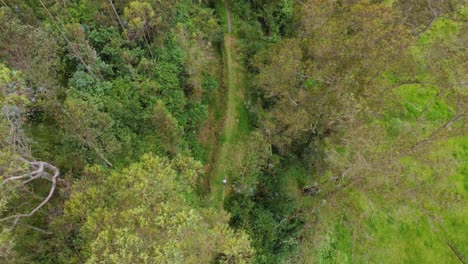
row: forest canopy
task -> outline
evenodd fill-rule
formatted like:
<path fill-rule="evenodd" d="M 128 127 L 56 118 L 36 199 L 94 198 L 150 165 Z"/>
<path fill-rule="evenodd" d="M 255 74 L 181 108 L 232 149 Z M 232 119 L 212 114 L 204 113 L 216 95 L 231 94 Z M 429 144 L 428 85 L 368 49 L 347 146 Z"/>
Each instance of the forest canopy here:
<path fill-rule="evenodd" d="M 466 121 L 467 111 L 467 5 L 463 0 L 238 0 L 61 0 L 0 0 L 0 263 L 466 263 L 468 256 L 468 142 Z"/>

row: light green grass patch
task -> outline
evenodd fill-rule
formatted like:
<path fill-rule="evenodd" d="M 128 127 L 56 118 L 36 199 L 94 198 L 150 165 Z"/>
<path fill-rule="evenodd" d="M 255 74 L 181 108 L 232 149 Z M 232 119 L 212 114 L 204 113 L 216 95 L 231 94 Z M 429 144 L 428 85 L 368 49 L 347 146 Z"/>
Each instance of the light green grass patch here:
<path fill-rule="evenodd" d="M 442 99 L 437 96 L 439 89 L 438 87 L 418 84 L 410 84 L 406 85 L 403 85 L 397 88 L 398 93 L 402 99 L 401 103 L 404 110 L 403 116 L 398 117 L 408 121 L 415 121 L 422 115 L 424 115 L 425 119 L 432 121 L 441 121 L 449 119 L 453 115 L 453 111 Z"/>

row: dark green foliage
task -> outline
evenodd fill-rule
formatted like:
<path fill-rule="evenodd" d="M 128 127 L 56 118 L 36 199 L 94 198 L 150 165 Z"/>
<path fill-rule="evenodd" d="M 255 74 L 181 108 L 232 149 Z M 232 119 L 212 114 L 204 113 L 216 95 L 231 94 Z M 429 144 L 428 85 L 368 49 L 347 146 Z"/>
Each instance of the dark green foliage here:
<path fill-rule="evenodd" d="M 129 42 L 119 32 L 119 27 L 102 24 L 85 23 L 94 21 L 97 6 L 86 2 L 68 8 L 67 19 L 80 18 L 85 40 L 80 40 L 82 45 L 88 46 L 91 52 L 95 52 L 96 57 L 91 60 L 84 57 L 89 55 L 76 55 L 71 45 L 65 45 L 68 53 L 62 61 L 62 76 L 67 79 L 68 90 L 60 95 L 67 105 L 78 104 L 76 111 L 82 111 L 86 104 L 92 104 L 96 115 L 107 116 L 107 120 L 97 118 L 92 126 L 100 130 L 107 127 L 94 141 L 85 142 L 90 135 L 78 134 L 76 129 L 69 130 L 66 126 L 72 122 L 83 128 L 85 120 L 70 116 L 77 114 L 73 112 L 69 113 L 55 110 L 50 114 L 46 108 L 42 116 L 48 116 L 48 127 L 55 123 L 61 124 L 65 128 L 62 133 L 48 134 L 35 133 L 46 137 L 37 140 L 47 145 L 56 145 L 60 142 L 61 155 L 46 152 L 41 155 L 61 156 L 65 155 L 74 160 L 83 160 L 75 164 L 81 166 L 87 162 L 103 162 L 102 156 L 113 163 L 127 163 L 147 152 L 170 153 L 175 154 L 179 144 L 185 141 L 181 146 L 192 146 L 197 149 L 196 137 L 200 126 L 206 117 L 206 103 L 192 101 L 185 71 L 185 61 L 188 51 L 179 45 L 177 32 L 169 31 L 159 36 L 156 43 L 160 43 L 149 48 L 141 43 Z M 211 11 L 198 6 L 194 9 L 187 3 L 181 3 L 173 11 L 177 14 L 173 22 L 181 24 L 191 32 L 203 32 L 208 40 L 216 40 L 216 24 L 209 26 Z M 171 130 L 154 119 L 156 103 L 168 110 L 169 119 L 174 118 Z M 93 63 L 93 73 L 99 73 L 98 79 L 79 61 L 84 58 L 85 63 Z M 105 146 L 109 142 L 103 138 L 113 138 L 112 150 Z M 69 39 L 75 39 L 74 34 L 82 34 L 78 32 L 69 31 Z M 76 153 L 80 153 L 87 158 L 77 159 Z M 214 84 L 208 84 L 206 89 L 213 89 Z M 168 139 L 169 133 L 178 140 Z M 207 76 L 208 72 L 201 72 L 200 75 Z M 209 24 L 199 24 L 200 20 Z M 46 144 L 47 140 L 56 144 Z M 76 170 L 81 168 L 73 166 Z M 58 150 L 48 149 L 53 152 Z"/>
<path fill-rule="evenodd" d="M 298 245 L 302 227 L 304 223 L 304 219 L 296 202 L 287 195 L 284 188 L 285 179 L 281 179 L 281 175 L 274 173 L 264 173 L 258 180 L 257 191 L 248 193 L 236 193 L 231 195 L 225 202 L 225 206 L 232 215 L 231 226 L 245 230 L 253 239 L 253 245 L 257 252 L 255 263 L 280 263 L 292 255 Z"/>

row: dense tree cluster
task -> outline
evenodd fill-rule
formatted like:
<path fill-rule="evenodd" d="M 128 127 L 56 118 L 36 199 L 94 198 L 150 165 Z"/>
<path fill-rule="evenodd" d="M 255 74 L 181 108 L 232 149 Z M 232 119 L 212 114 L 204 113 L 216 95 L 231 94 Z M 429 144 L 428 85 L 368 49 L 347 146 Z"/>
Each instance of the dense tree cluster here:
<path fill-rule="evenodd" d="M 2 225 L 3 229 L 1 258 L 10 262 L 82 262 L 87 259 L 91 262 L 112 262 L 119 258 L 126 262 L 143 261 L 181 261 L 196 262 L 197 258 L 244 261 L 253 256 L 246 235 L 238 235 L 227 226 L 228 214 L 204 208 L 200 202 L 191 201 L 198 195 L 182 198 L 199 188 L 193 185 L 204 177 L 194 162 L 177 156 L 199 155 L 200 145 L 195 140 L 207 113 L 206 99 L 209 95 L 206 84 L 217 73 L 209 66 L 214 57 L 216 44 L 221 33 L 214 12 L 204 5 L 183 1 L 8 1 L 3 1 L 0 11 L 1 101 L 1 125 Z M 180 221 L 173 224 L 178 233 L 169 232 L 165 235 L 154 226 L 152 235 L 146 231 L 154 246 L 143 240 L 135 241 L 140 223 L 136 222 L 133 231 L 124 223 L 118 226 L 120 215 L 114 215 L 115 223 L 103 221 L 110 229 L 92 235 L 78 231 L 85 227 L 82 217 L 89 218 L 89 227 L 102 216 L 97 213 L 94 221 L 87 213 L 72 207 L 72 203 L 85 204 L 81 197 L 89 195 L 94 196 L 92 189 L 98 186 L 116 170 L 137 162 L 145 152 L 168 158 L 146 158 L 145 161 L 158 167 L 148 172 L 131 165 L 130 171 L 135 170 L 128 184 L 113 182 L 124 194 L 132 181 L 138 189 L 152 181 L 155 189 L 145 187 L 148 196 L 152 196 L 153 209 L 145 208 L 144 214 L 135 217 L 152 221 L 156 212 L 168 211 L 161 215 L 161 223 L 174 220 L 172 215 L 180 215 Z M 110 244 L 118 234 L 112 232 L 120 228 L 129 236 L 121 239 L 124 244 L 132 241 L 147 248 L 135 251 L 107 252 L 115 246 Z M 102 204 L 90 205 L 86 210 L 109 210 L 118 213 L 135 210 L 146 202 L 134 199 L 135 207 L 106 208 L 106 201 L 101 199 Z M 103 166 L 93 177 L 100 179 L 90 184 L 87 174 L 88 166 Z M 178 181 L 190 181 L 192 189 L 173 189 Z M 99 190 L 103 196 L 113 197 L 119 192 L 106 187 Z M 182 179 L 175 167 L 190 174 L 191 179 Z M 74 241 L 76 235 L 90 237 L 81 243 Z M 161 247 L 160 241 L 166 241 L 173 254 Z M 168 196 L 175 200 L 159 207 Z M 186 232 L 192 233 L 193 241 L 185 240 Z M 167 180 L 166 191 L 159 185 Z M 144 199 L 139 193 L 127 194 Z M 197 205 L 201 211 L 192 211 Z M 159 242 L 152 237 L 160 236 Z M 159 189 L 161 201 L 156 194 Z M 209 245 L 200 241 L 211 241 Z M 172 244 L 177 240 L 182 244 Z"/>

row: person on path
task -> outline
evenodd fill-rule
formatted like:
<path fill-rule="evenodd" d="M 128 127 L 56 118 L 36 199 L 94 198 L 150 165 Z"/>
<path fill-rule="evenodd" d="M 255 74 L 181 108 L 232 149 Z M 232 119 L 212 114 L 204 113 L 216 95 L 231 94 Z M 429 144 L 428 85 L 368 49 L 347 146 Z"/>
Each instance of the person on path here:
<path fill-rule="evenodd" d="M 222 182 L 223 182 L 223 185 L 226 185 L 227 181 L 225 177 Z"/>

